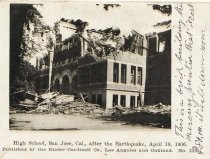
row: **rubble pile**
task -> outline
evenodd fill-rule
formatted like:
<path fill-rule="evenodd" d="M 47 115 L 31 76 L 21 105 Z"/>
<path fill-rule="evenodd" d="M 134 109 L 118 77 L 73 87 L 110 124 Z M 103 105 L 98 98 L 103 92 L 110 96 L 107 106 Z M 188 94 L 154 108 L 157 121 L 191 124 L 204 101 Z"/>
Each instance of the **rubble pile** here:
<path fill-rule="evenodd" d="M 104 111 L 105 112 L 99 105 L 95 104 L 88 103 L 80 100 L 74 101 L 74 96 L 70 95 L 67 95 L 53 94 L 52 93 L 47 95 L 49 96 L 43 102 L 39 103 L 37 108 L 34 110 L 28 112 L 26 113 L 35 114 L 40 114 L 38 113 L 45 114 L 64 114 L 68 115 L 72 114 L 91 115 L 97 116 L 104 115 Z M 51 98 L 49 98 L 50 95 Z"/>
<path fill-rule="evenodd" d="M 99 105 L 95 104 L 93 104 L 85 102 L 71 102 L 73 103 L 65 104 L 53 105 L 53 103 L 50 107 L 49 104 L 45 104 L 41 105 L 36 109 L 32 111 L 28 112 L 28 113 L 32 114 L 36 113 L 35 114 L 39 113 L 44 114 L 64 114 L 69 115 L 74 114 L 89 115 L 93 115 L 97 116 L 104 115 L 104 110 L 99 107 Z"/>
<path fill-rule="evenodd" d="M 129 123 L 135 124 L 148 125 L 167 128 L 171 127 L 171 106 L 169 105 L 163 105 L 162 103 L 158 103 L 158 104 L 150 106 L 145 106 L 137 108 L 127 108 L 120 106 L 116 106 L 113 108 L 107 110 L 107 111 L 111 116 L 112 120 L 116 120 L 125 121 Z"/>
<path fill-rule="evenodd" d="M 118 116 L 129 114 L 135 113 L 136 112 L 140 110 L 138 109 L 128 108 L 120 106 L 121 105 L 117 105 L 112 108 L 107 109 L 107 114 Z"/>
<path fill-rule="evenodd" d="M 140 113 L 157 114 L 171 114 L 171 106 L 169 105 L 164 105 L 161 103 L 157 103 L 159 104 L 149 106 L 145 106 L 136 108 L 129 108 L 123 107 L 119 105 L 116 106 L 107 110 L 107 114 L 110 114 L 118 116 L 123 115 L 127 115 L 136 113 Z"/>
<path fill-rule="evenodd" d="M 67 95 L 61 94 L 57 92 L 51 92 L 40 95 L 40 96 L 34 95 L 34 102 L 29 101 L 27 98 L 14 107 L 10 107 L 10 114 L 18 113 L 39 114 L 54 114 L 77 115 L 89 115 L 93 117 L 97 117 L 123 121 L 134 124 L 149 125 L 161 127 L 171 127 L 171 105 L 166 105 L 159 103 L 155 105 L 147 106 L 143 106 L 136 108 L 130 108 L 124 107 L 117 105 L 112 108 L 106 109 L 105 110 L 100 107 L 100 105 L 86 102 L 84 97 L 80 93 L 80 95 L 76 100 L 73 95 Z M 33 105 L 33 110 L 32 108 Z"/>
<path fill-rule="evenodd" d="M 158 113 L 163 114 L 171 114 L 171 106 L 169 105 L 163 105 L 162 103 L 158 103 L 158 104 L 152 106 L 142 107 L 142 111 L 141 109 L 142 112 L 146 112 L 154 114 Z"/>

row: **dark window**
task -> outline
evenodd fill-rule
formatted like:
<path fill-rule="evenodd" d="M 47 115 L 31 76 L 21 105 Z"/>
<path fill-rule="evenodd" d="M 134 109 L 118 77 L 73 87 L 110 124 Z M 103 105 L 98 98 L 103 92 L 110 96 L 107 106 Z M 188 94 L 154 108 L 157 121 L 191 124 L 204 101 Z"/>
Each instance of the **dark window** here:
<path fill-rule="evenodd" d="M 118 63 L 114 63 L 113 74 L 113 82 L 119 82 L 119 64 Z"/>
<path fill-rule="evenodd" d="M 88 102 L 88 95 L 83 95 L 84 101 L 87 102 Z"/>
<path fill-rule="evenodd" d="M 118 95 L 113 95 L 113 106 L 118 105 Z"/>
<path fill-rule="evenodd" d="M 91 103 L 94 103 L 95 105 L 96 101 L 96 94 L 93 94 L 92 96 Z"/>
<path fill-rule="evenodd" d="M 89 81 L 90 83 L 94 83 L 94 77 L 93 74 L 94 76 L 93 69 L 95 68 L 89 67 Z"/>
<path fill-rule="evenodd" d="M 142 100 L 141 102 L 139 95 L 137 98 L 137 107 L 143 106 L 142 105 Z"/>
<path fill-rule="evenodd" d="M 135 96 L 131 96 L 130 99 L 130 107 L 133 108 L 135 107 Z"/>
<path fill-rule="evenodd" d="M 140 67 L 138 67 L 137 80 L 137 84 L 142 85 L 142 68 Z"/>
<path fill-rule="evenodd" d="M 140 39 L 140 43 L 139 52 L 140 55 L 143 55 L 143 39 Z"/>
<path fill-rule="evenodd" d="M 102 103 L 102 94 L 98 94 L 97 97 L 97 105 L 98 103 L 101 107 Z"/>
<path fill-rule="evenodd" d="M 70 94 L 70 86 L 69 77 L 66 75 L 65 75 L 62 80 L 62 93 L 66 94 Z"/>
<path fill-rule="evenodd" d="M 135 84 L 134 85 L 136 84 L 136 67 L 135 66 L 131 66 L 131 84 Z"/>
<path fill-rule="evenodd" d="M 157 41 L 156 37 L 151 38 L 149 40 L 149 45 L 148 52 L 151 56 L 151 54 L 155 54 L 156 52 L 156 47 Z"/>
<path fill-rule="evenodd" d="M 126 85 L 126 75 L 127 73 L 126 68 L 127 68 L 125 64 L 122 64 L 121 67 L 121 83 L 125 83 Z"/>
<path fill-rule="evenodd" d="M 123 107 L 127 106 L 126 105 L 126 96 L 125 95 L 121 95 L 120 98 L 120 105 Z"/>
<path fill-rule="evenodd" d="M 59 81 L 60 80 L 56 79 L 54 85 L 54 90 L 56 91 L 60 91 L 60 86 Z"/>

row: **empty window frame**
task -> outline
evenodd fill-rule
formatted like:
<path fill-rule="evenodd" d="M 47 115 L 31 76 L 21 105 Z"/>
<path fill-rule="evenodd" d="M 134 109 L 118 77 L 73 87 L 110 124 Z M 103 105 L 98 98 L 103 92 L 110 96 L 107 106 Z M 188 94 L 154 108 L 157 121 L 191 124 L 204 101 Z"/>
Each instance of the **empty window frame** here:
<path fill-rule="evenodd" d="M 121 83 L 122 83 L 126 84 L 126 80 L 127 70 L 127 66 L 124 64 L 122 64 L 121 67 Z"/>
<path fill-rule="evenodd" d="M 98 94 L 97 97 L 97 105 L 98 103 L 101 107 L 102 105 L 102 94 Z"/>
<path fill-rule="evenodd" d="M 88 102 L 88 95 L 83 95 L 84 101 L 87 102 Z"/>
<path fill-rule="evenodd" d="M 94 83 L 94 80 L 93 73 L 94 75 L 93 70 L 95 68 L 89 67 L 89 68 L 89 81 L 90 83 Z"/>
<path fill-rule="evenodd" d="M 113 82 L 117 82 L 118 84 L 119 80 L 119 64 L 118 63 L 114 63 L 113 74 Z"/>
<path fill-rule="evenodd" d="M 135 96 L 130 96 L 130 106 L 131 108 L 135 108 L 136 107 L 135 100 Z"/>
<path fill-rule="evenodd" d="M 135 84 L 134 85 L 136 84 L 136 67 L 135 66 L 131 66 L 131 84 Z"/>
<path fill-rule="evenodd" d="M 137 98 L 137 107 L 143 106 L 142 105 L 142 101 L 139 95 Z"/>
<path fill-rule="evenodd" d="M 127 106 L 126 105 L 126 96 L 125 95 L 121 95 L 120 98 L 120 105 L 123 107 Z"/>
<path fill-rule="evenodd" d="M 144 49 L 143 44 L 143 39 L 141 37 L 139 45 L 140 46 L 139 49 L 139 54 L 142 55 L 143 55 L 143 47 Z"/>
<path fill-rule="evenodd" d="M 118 105 L 118 95 L 114 94 L 113 97 L 113 107 L 117 105 Z"/>
<path fill-rule="evenodd" d="M 140 67 L 138 67 L 137 78 L 137 83 L 138 85 L 142 85 L 142 68 Z"/>
<path fill-rule="evenodd" d="M 93 94 L 92 96 L 91 103 L 94 103 L 95 105 L 96 101 L 96 94 Z"/>

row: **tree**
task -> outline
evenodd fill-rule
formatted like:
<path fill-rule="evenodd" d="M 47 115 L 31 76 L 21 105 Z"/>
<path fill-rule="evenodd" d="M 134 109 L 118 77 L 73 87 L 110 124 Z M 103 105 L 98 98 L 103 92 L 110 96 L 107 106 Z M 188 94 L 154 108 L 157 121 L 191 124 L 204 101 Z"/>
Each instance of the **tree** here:
<path fill-rule="evenodd" d="M 11 4 L 10 7 L 10 93 L 11 93 L 20 89 L 27 90 L 32 89 L 28 87 L 32 84 L 29 84 L 24 85 L 23 82 L 29 83 L 33 83 L 33 81 L 32 76 L 33 78 L 35 72 L 35 68 L 31 64 L 26 61 L 25 57 L 29 55 L 30 53 L 28 52 L 30 48 L 28 44 L 27 44 L 25 40 L 26 36 L 25 37 L 26 30 L 30 30 L 30 24 L 35 24 L 35 26 L 40 26 L 41 24 L 41 19 L 42 17 L 36 8 L 31 4 Z"/>
<path fill-rule="evenodd" d="M 156 10 L 162 13 L 163 14 L 167 14 L 168 16 L 171 15 L 172 11 L 172 6 L 170 5 L 164 5 L 160 6 L 162 5 L 153 4 L 152 6 L 154 11 L 155 10 Z"/>
<path fill-rule="evenodd" d="M 157 4 L 153 4 L 152 6 L 153 10 L 155 10 L 163 14 L 164 15 L 170 16 L 172 12 L 172 6 L 170 5 L 162 5 L 162 6 Z M 154 27 L 158 27 L 165 26 L 169 27 L 171 23 L 171 20 L 167 20 L 169 21 L 163 21 L 158 23 L 154 25 Z"/>

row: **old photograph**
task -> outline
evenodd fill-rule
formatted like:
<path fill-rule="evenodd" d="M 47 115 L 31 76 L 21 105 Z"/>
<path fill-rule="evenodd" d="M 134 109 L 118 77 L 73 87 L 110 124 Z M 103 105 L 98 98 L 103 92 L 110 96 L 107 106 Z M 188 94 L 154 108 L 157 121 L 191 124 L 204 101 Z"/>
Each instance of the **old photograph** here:
<path fill-rule="evenodd" d="M 70 2 L 61 4 L 57 3 L 35 4 L 10 4 L 10 52 L 9 85 L 10 89 L 9 100 L 9 126 L 10 130 L 37 130 L 41 131 L 46 130 L 58 130 L 62 131 L 71 130 L 152 130 L 171 130 L 171 39 L 172 5 L 162 3 L 151 4 L 134 2 L 130 3 L 126 2 L 113 4 L 108 4 L 92 2 Z"/>

